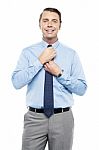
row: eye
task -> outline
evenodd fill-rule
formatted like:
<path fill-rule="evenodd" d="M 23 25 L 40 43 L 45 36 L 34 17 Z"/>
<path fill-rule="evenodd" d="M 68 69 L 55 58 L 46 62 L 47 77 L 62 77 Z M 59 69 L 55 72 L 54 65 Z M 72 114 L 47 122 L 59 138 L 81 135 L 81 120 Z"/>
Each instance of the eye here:
<path fill-rule="evenodd" d="M 53 19 L 53 22 L 55 23 L 59 22 L 55 19 Z"/>
<path fill-rule="evenodd" d="M 45 20 L 43 20 L 43 22 L 48 22 Z"/>
<path fill-rule="evenodd" d="M 48 22 L 48 19 L 43 19 L 44 24 L 45 23 Z"/>

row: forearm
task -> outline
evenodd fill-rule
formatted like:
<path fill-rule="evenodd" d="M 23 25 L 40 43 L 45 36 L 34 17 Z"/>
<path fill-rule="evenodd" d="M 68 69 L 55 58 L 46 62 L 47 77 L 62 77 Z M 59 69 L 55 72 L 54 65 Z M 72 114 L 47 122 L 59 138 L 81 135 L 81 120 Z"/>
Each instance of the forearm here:
<path fill-rule="evenodd" d="M 66 74 L 64 77 L 64 73 L 62 76 L 57 78 L 58 82 L 64 86 L 66 88 L 72 93 L 74 93 L 81 96 L 85 94 L 87 87 L 87 85 L 85 79 L 75 79 L 71 77 L 71 78 L 66 77 Z"/>
<path fill-rule="evenodd" d="M 34 66 L 28 66 L 28 67 L 24 69 L 19 69 L 21 70 L 17 69 L 13 72 L 12 79 L 13 86 L 17 89 L 19 89 L 30 83 L 38 72 L 42 69 L 43 66 L 42 65 L 39 61 L 38 59 L 33 65 Z"/>

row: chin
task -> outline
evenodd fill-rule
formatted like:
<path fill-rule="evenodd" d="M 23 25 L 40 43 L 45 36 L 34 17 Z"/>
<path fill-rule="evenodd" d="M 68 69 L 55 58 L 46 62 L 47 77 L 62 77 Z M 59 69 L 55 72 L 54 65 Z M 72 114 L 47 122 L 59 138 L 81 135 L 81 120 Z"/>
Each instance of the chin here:
<path fill-rule="evenodd" d="M 57 38 L 57 36 L 48 35 L 44 35 L 46 36 L 43 36 L 45 40 L 56 40 Z"/>
<path fill-rule="evenodd" d="M 49 37 L 45 37 L 48 39 L 53 39 L 55 37 L 47 36 Z"/>
<path fill-rule="evenodd" d="M 46 38 L 51 39 L 56 38 L 56 36 L 48 35 L 47 34 Z"/>

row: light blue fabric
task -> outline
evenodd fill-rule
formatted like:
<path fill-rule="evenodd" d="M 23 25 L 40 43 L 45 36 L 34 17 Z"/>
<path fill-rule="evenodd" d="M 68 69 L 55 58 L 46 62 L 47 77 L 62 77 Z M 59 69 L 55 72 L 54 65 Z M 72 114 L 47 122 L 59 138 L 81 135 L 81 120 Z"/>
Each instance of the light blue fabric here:
<path fill-rule="evenodd" d="M 58 64 L 63 71 L 63 75 L 60 77 L 53 77 L 53 81 L 54 99 L 54 104 L 55 108 L 72 106 L 74 102 L 73 96 L 72 94 L 74 93 L 78 95 L 83 95 L 85 92 L 87 88 L 87 86 L 83 70 L 81 63 L 77 54 L 73 49 L 69 48 L 57 41 L 51 46 L 56 49 L 57 53 L 57 55 L 55 59 L 54 60 L 55 63 Z M 48 43 L 44 42 L 46 41 L 42 41 L 38 43 L 24 49 L 23 50 L 21 54 L 15 70 L 12 75 L 12 82 L 15 88 L 18 89 L 19 89 L 27 85 L 26 103 L 27 107 L 29 106 L 37 108 L 39 108 L 43 107 L 44 95 L 44 87 L 45 71 L 42 64 L 40 62 L 38 58 L 39 56 L 46 47 L 47 47 Z"/>

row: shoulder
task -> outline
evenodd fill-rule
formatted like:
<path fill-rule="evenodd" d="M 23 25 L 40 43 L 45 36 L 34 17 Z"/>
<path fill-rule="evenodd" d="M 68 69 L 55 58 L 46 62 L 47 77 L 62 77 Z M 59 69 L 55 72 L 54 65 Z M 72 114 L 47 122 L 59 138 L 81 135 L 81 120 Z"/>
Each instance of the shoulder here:
<path fill-rule="evenodd" d="M 27 57 L 27 56 L 30 57 L 34 56 L 37 57 L 39 56 L 42 49 L 42 45 L 41 42 L 37 42 L 39 43 L 36 43 L 24 48 L 22 51 L 23 55 Z"/>
<path fill-rule="evenodd" d="M 31 44 L 31 45 L 24 48 L 23 47 L 23 51 L 27 51 L 32 49 L 32 50 L 40 46 L 41 46 L 41 42 L 37 42 L 39 43 Z"/>
<path fill-rule="evenodd" d="M 76 50 L 75 50 L 72 48 L 63 43 L 60 43 L 59 46 L 60 49 L 66 53 L 75 55 L 77 53 Z"/>
<path fill-rule="evenodd" d="M 34 53 L 32 52 L 40 48 L 41 46 L 41 42 L 37 42 L 39 43 L 31 44 L 31 45 L 24 48 L 23 47 L 22 53 Z"/>

